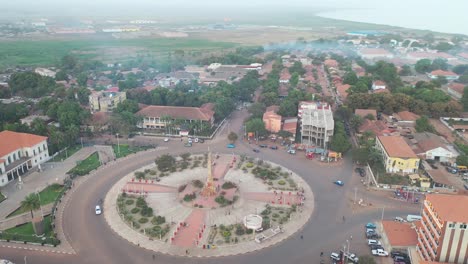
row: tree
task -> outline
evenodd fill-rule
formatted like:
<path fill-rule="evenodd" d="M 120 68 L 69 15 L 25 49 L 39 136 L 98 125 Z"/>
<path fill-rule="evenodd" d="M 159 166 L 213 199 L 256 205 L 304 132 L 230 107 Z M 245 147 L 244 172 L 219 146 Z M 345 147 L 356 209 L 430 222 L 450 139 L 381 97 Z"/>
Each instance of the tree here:
<path fill-rule="evenodd" d="M 344 127 L 343 122 L 336 122 L 335 125 L 334 130 L 334 134 L 331 141 L 330 145 L 330 149 L 334 151 L 343 153 L 350 149 L 351 148 L 351 144 L 347 139 L 344 129 Z"/>
<path fill-rule="evenodd" d="M 27 210 L 30 210 L 31 216 L 32 219 L 33 217 L 33 211 L 39 209 L 40 207 L 40 201 L 37 193 L 32 193 L 25 197 L 25 199 L 21 202 L 21 206 Z"/>
<path fill-rule="evenodd" d="M 77 59 L 74 56 L 70 55 L 64 55 L 66 56 L 62 57 L 61 64 L 62 68 L 66 69 L 67 70 L 74 70 L 78 63 Z"/>
<path fill-rule="evenodd" d="M 461 100 L 461 102 L 463 106 L 464 111 L 468 111 L 468 87 L 467 85 L 464 89 L 463 94 Z"/>
<path fill-rule="evenodd" d="M 238 139 L 238 135 L 234 132 L 230 132 L 228 135 L 228 140 L 232 143 L 236 143 L 234 142 Z"/>
<path fill-rule="evenodd" d="M 412 71 L 410 66 L 408 65 L 403 65 L 399 73 L 402 76 L 408 76 L 412 75 Z"/>
<path fill-rule="evenodd" d="M 357 115 L 353 115 L 350 120 L 350 124 L 351 128 L 355 131 L 358 131 L 359 127 L 363 124 L 364 120 L 361 116 Z"/>
<path fill-rule="evenodd" d="M 360 256 L 359 259 L 359 263 L 362 264 L 377 264 L 375 260 L 372 256 L 366 255 L 364 256 Z"/>
<path fill-rule="evenodd" d="M 293 101 L 289 99 L 286 99 L 281 102 L 278 114 L 284 117 L 292 117 L 297 115 L 297 106 Z"/>
<path fill-rule="evenodd" d="M 415 71 L 422 74 L 426 73 L 430 71 L 431 71 L 431 64 L 432 64 L 430 59 L 422 59 L 418 61 L 417 61 L 415 65 Z"/>
<path fill-rule="evenodd" d="M 176 161 L 174 157 L 170 155 L 166 154 L 164 154 L 155 160 L 155 162 L 158 168 L 158 170 L 163 171 L 167 171 L 171 168 L 175 166 L 175 163 Z"/>
<path fill-rule="evenodd" d="M 257 136 L 263 136 L 267 135 L 268 131 L 266 130 L 265 125 L 262 119 L 258 118 L 255 118 L 250 120 L 245 123 L 246 128 L 246 132 L 250 133 L 248 132 L 256 133 Z"/>
<path fill-rule="evenodd" d="M 435 128 L 431 125 L 427 116 L 423 116 L 416 120 L 416 127 L 415 127 L 417 132 L 431 132 L 431 133 L 435 132 Z"/>
<path fill-rule="evenodd" d="M 77 78 L 77 82 L 79 86 L 86 87 L 87 85 L 88 77 L 87 73 L 83 72 L 79 74 Z"/>
<path fill-rule="evenodd" d="M 289 138 L 293 136 L 293 134 L 291 132 L 283 130 L 279 130 L 281 131 L 278 131 L 277 135 L 280 137 L 285 138 Z"/>
<path fill-rule="evenodd" d="M 468 156 L 464 154 L 463 155 L 459 155 L 456 159 L 456 164 L 462 166 L 468 166 Z"/>
<path fill-rule="evenodd" d="M 67 75 L 66 71 L 59 71 L 56 73 L 55 80 L 58 81 L 67 81 L 67 82 L 69 81 L 68 74 Z"/>
<path fill-rule="evenodd" d="M 296 72 L 294 72 L 291 77 L 290 80 L 289 80 L 292 87 L 296 87 L 299 81 L 299 74 Z"/>
<path fill-rule="evenodd" d="M 368 148 L 357 148 L 352 150 L 352 160 L 357 163 L 360 164 L 366 164 L 368 160 L 369 150 Z"/>
<path fill-rule="evenodd" d="M 458 80 L 459 82 L 464 84 L 468 84 L 468 74 L 463 74 L 465 75 L 461 75 Z"/>
<path fill-rule="evenodd" d="M 122 112 L 127 111 L 131 113 L 136 113 L 139 109 L 138 104 L 137 102 L 133 100 L 128 99 L 118 104 L 115 110 L 117 113 L 121 113 Z"/>
<path fill-rule="evenodd" d="M 358 78 L 355 72 L 354 71 L 350 71 L 345 74 L 343 81 L 344 84 L 354 85 L 358 82 Z"/>
<path fill-rule="evenodd" d="M 251 115 L 252 118 L 262 118 L 262 117 L 264 113 L 266 108 L 265 107 L 262 103 L 255 103 L 251 104 L 248 110 L 248 111 Z"/>

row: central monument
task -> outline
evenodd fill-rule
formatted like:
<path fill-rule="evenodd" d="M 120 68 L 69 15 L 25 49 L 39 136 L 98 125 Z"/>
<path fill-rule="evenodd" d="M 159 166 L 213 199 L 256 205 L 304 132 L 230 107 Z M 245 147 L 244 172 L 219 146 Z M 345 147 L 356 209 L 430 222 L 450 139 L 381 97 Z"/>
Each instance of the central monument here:
<path fill-rule="evenodd" d="M 212 172 L 212 159 L 211 150 L 208 154 L 208 174 L 206 182 L 202 190 L 201 191 L 201 195 L 205 197 L 209 197 L 214 196 L 217 194 L 215 184 L 214 186 L 214 182 Z"/>

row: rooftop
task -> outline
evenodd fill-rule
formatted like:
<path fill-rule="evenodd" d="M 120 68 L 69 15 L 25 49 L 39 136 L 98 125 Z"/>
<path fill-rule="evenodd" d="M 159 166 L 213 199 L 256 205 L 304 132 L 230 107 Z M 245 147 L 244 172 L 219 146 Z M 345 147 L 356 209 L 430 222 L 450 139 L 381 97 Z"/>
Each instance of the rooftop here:
<path fill-rule="evenodd" d="M 398 247 L 415 246 L 418 241 L 416 230 L 412 228 L 412 224 L 408 223 L 402 223 L 394 221 L 390 221 L 386 220 L 387 221 L 381 221 L 386 235 L 392 247 Z"/>
<path fill-rule="evenodd" d="M 414 152 L 402 137 L 398 136 L 378 136 L 378 140 L 380 141 L 386 152 L 390 157 L 407 158 L 417 158 L 417 156 Z"/>
<path fill-rule="evenodd" d="M 400 119 L 400 121 L 416 121 L 420 116 L 411 112 L 407 111 L 400 111 L 402 112 L 398 112 L 397 115 Z"/>
<path fill-rule="evenodd" d="M 413 134 L 414 138 L 417 142 L 418 147 L 425 152 L 441 147 L 447 150 L 449 150 L 447 147 L 448 142 L 447 142 L 441 137 L 437 135 L 430 133 L 427 132 L 423 133 L 417 133 Z"/>
<path fill-rule="evenodd" d="M 468 196 L 464 195 L 435 194 L 426 194 L 426 200 L 430 202 L 442 221 L 465 222 L 464 223 L 468 222 Z"/>
<path fill-rule="evenodd" d="M 434 76 L 457 76 L 457 74 L 453 72 L 449 71 L 437 70 L 433 71 L 430 74 Z"/>
<path fill-rule="evenodd" d="M 208 121 L 212 119 L 214 115 L 213 106 L 212 104 L 205 104 L 200 107 L 189 107 L 167 106 L 159 106 L 153 105 L 147 106 L 137 112 L 137 115 L 148 117 L 154 117 L 159 118 L 165 116 L 175 119 L 197 120 Z"/>
<path fill-rule="evenodd" d="M 6 130 L 1 132 L 0 133 L 0 157 L 7 155 L 12 152 L 21 148 L 27 147 L 31 147 L 42 142 L 42 141 L 47 140 L 47 137 L 32 134 L 24 133 L 20 133 Z"/>

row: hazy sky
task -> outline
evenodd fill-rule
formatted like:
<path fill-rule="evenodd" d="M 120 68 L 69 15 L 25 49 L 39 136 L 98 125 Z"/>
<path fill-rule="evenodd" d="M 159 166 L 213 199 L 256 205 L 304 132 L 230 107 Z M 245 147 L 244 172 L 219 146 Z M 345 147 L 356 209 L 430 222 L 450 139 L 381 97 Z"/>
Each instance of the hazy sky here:
<path fill-rule="evenodd" d="M 346 13 L 337 13 L 328 16 L 339 18 L 344 18 L 366 22 L 371 22 L 454 32 L 468 31 L 468 0 L 448 0 L 444 1 L 438 0 L 163 0 L 32 0 L 1 0 L 0 9 L 1 16 L 48 16 L 52 15 L 65 16 L 73 15 L 78 16 L 120 16 L 125 15 L 135 17 L 142 16 L 147 17 L 169 16 L 182 17 L 186 15 L 221 15 L 228 14 L 232 16 L 245 12 L 266 15 L 270 12 L 284 10 L 286 16 L 295 10 L 303 12 L 310 10 L 311 14 L 318 11 L 347 9 Z"/>

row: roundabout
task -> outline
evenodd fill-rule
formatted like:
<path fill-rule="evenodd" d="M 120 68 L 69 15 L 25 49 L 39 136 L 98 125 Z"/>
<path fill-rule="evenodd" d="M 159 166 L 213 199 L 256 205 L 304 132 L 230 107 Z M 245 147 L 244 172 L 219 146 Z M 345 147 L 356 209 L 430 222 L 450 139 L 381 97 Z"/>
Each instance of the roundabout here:
<path fill-rule="evenodd" d="M 127 174 L 114 184 L 107 194 L 104 201 L 104 216 L 107 223 L 117 235 L 135 245 L 152 251 L 170 255 L 206 257 L 214 257 L 243 254 L 248 252 L 257 251 L 283 241 L 303 227 L 307 223 L 313 212 L 313 194 L 309 186 L 302 178 L 283 167 L 268 161 L 232 154 L 214 154 L 210 152 L 196 155 L 184 154 L 179 156 L 161 155 L 153 162 Z"/>

